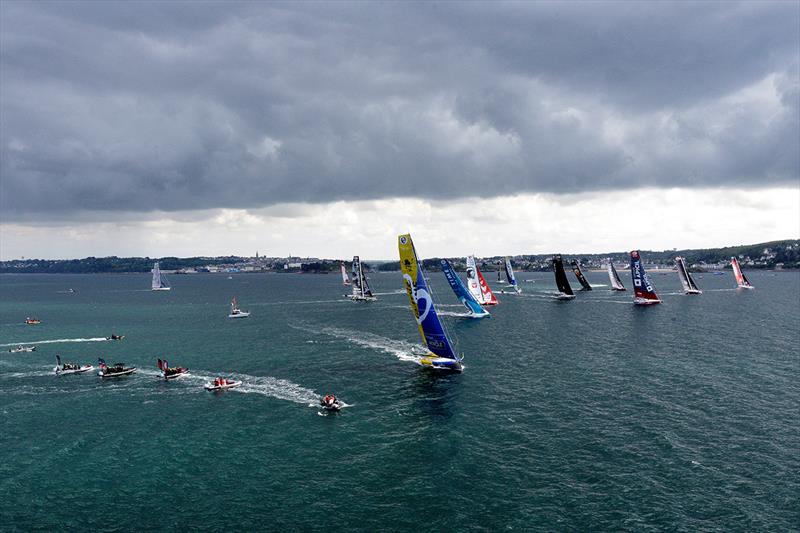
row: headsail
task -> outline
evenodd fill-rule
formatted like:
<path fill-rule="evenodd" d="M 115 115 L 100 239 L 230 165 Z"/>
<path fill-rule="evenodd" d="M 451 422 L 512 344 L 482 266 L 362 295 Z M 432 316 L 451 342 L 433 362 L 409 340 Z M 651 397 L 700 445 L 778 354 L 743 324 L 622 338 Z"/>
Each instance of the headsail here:
<path fill-rule="evenodd" d="M 341 269 L 342 279 L 343 285 L 348 286 L 351 284 L 350 280 L 348 276 L 344 262 L 342 262 L 341 265 Z"/>
<path fill-rule="evenodd" d="M 626 290 L 613 264 L 613 260 L 609 258 L 607 265 L 607 269 L 609 277 L 610 282 L 613 290 L 618 291 L 624 291 Z"/>
<path fill-rule="evenodd" d="M 428 364 L 435 367 L 440 360 L 450 360 L 450 366 L 457 363 L 461 360 L 456 354 L 451 343 L 437 314 L 431 294 L 427 286 L 424 274 L 416 254 L 410 234 L 405 234 L 398 237 L 400 264 L 407 293 L 413 313 L 417 322 L 420 335 L 430 351 L 437 359 L 422 360 L 422 364 Z M 441 366 L 448 366 L 446 362 Z"/>
<path fill-rule="evenodd" d="M 480 304 L 464 285 L 462 281 L 455 271 L 450 263 L 445 259 L 441 259 L 440 264 L 443 271 L 450 285 L 457 297 L 468 310 L 473 317 L 477 318 L 489 316 L 489 312 L 482 308 Z"/>
<path fill-rule="evenodd" d="M 655 292 L 654 289 L 644 268 L 638 250 L 630 251 L 632 280 L 634 288 L 634 303 L 640 305 L 657 304 L 662 302 Z"/>
<path fill-rule="evenodd" d="M 584 290 L 592 290 L 591 286 L 586 279 L 580 267 L 580 263 L 577 260 L 573 259 L 571 263 L 573 272 Z"/>
<path fill-rule="evenodd" d="M 569 283 L 564 269 L 562 257 L 559 255 L 553 256 L 553 266 L 557 288 L 561 296 L 565 298 L 574 298 L 574 293 Z"/>
<path fill-rule="evenodd" d="M 680 257 L 675 258 L 679 278 L 686 294 L 700 294 L 702 293 L 697 286 L 686 267 L 684 258 Z"/>
<path fill-rule="evenodd" d="M 514 273 L 511 262 L 509 257 L 505 257 L 504 264 L 506 277 L 510 286 L 514 288 L 517 293 L 521 293 L 521 290 L 518 285 Z"/>
<path fill-rule="evenodd" d="M 494 294 L 489 287 L 486 281 L 479 268 L 475 264 L 475 270 L 480 288 L 482 299 L 484 305 L 497 305 L 498 301 Z"/>
<path fill-rule="evenodd" d="M 748 280 L 744 274 L 742 270 L 736 257 L 731 257 L 731 265 L 739 288 L 743 288 L 752 289 L 753 287 Z"/>

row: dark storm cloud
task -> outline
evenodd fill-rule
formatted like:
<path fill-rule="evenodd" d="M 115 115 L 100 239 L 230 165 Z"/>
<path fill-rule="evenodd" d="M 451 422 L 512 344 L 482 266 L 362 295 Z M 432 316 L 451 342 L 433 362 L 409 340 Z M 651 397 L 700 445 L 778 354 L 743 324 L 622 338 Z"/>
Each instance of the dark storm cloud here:
<path fill-rule="evenodd" d="M 223 207 L 256 207 L 281 202 L 416 196 L 442 199 L 542 191 L 559 193 L 658 186 L 764 186 L 796 184 L 800 178 L 798 147 L 800 8 L 796 2 L 709 3 L 434 3 L 412 4 L 141 2 L 36 3 L 2 2 L 0 125 L 0 207 L 4 213 L 21 217 L 98 210 L 178 210 Z"/>

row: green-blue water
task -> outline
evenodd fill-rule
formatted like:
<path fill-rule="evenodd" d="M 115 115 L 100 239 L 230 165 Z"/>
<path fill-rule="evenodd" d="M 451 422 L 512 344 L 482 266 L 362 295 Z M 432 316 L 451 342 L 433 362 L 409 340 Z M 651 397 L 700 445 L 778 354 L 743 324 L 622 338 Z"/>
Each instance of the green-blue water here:
<path fill-rule="evenodd" d="M 551 274 L 521 274 L 524 296 L 502 295 L 489 320 L 444 318 L 466 358 L 462 374 L 431 373 L 408 360 L 419 340 L 399 274 L 371 274 L 380 300 L 366 305 L 344 301 L 338 275 L 215 275 L 171 276 L 172 292 L 151 293 L 148 275 L 36 275 L 0 277 L 0 450 L 0 530 L 153 530 L 157 529 L 502 531 L 679 530 L 796 530 L 800 521 L 800 369 L 800 276 L 796 273 L 749 272 L 755 291 L 736 291 L 731 274 L 698 278 L 703 296 L 683 296 L 675 274 L 652 276 L 665 304 L 645 309 L 631 306 L 631 293 L 609 293 L 604 273 L 588 273 L 590 282 L 605 285 L 570 302 L 556 302 L 544 295 L 554 287 Z M 135 375 L 108 383 L 91 374 L 55 377 L 52 373 L 55 353 L 72 362 L 123 361 L 141 368 Z M 103 337 L 123 333 L 125 340 L 40 343 L 35 353 L 8 354 L 8 343 Z M 321 416 L 311 404 L 331 390 L 352 406 L 337 415 Z M 191 377 L 167 383 L 157 379 L 156 358 L 191 368 Z M 242 388 L 220 394 L 204 392 L 202 384 L 219 373 L 244 380 Z M 428 273 L 445 312 L 461 312 L 441 273 Z M 228 302 L 233 295 L 252 316 L 243 320 L 227 320 Z M 29 314 L 43 319 L 39 327 L 21 324 Z"/>

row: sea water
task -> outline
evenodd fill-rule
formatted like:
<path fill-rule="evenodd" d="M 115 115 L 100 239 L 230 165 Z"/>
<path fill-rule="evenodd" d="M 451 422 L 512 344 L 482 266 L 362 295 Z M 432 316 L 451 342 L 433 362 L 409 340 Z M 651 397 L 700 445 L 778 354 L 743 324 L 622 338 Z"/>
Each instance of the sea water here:
<path fill-rule="evenodd" d="M 345 530 L 384 531 L 796 530 L 800 521 L 800 369 L 800 276 L 796 273 L 748 272 L 753 291 L 737 290 L 732 276 L 695 275 L 703 295 L 685 296 L 675 273 L 650 275 L 665 303 L 647 308 L 633 306 L 630 291 L 611 293 L 605 273 L 586 273 L 595 290 L 565 302 L 552 300 L 553 275 L 518 273 L 523 295 L 499 294 L 490 319 L 467 320 L 441 272 L 428 273 L 448 329 L 464 356 L 464 373 L 441 373 L 416 366 L 420 338 L 398 273 L 369 274 L 378 302 L 348 302 L 339 275 L 255 274 L 170 276 L 171 292 L 150 292 L 150 275 L 7 275 L 0 277 L 0 513 L 2 530 Z M 130 377 L 104 381 L 95 374 L 53 376 L 56 353 L 66 362 L 97 364 L 98 357 L 139 367 Z M 191 369 L 191 375 L 167 383 L 158 378 L 157 357 Z M 317 398 L 331 391 L 350 405 L 338 414 L 320 414 Z M 222 393 L 208 393 L 202 386 L 218 375 L 244 381 L 240 388 Z M 235 295 L 251 318 L 228 320 L 229 301 Z M 8 353 L 9 346 L 36 343 L 34 353 Z M 23 325 L 26 316 L 40 317 L 40 326 Z M 103 340 L 113 333 L 126 336 L 121 342 Z"/>

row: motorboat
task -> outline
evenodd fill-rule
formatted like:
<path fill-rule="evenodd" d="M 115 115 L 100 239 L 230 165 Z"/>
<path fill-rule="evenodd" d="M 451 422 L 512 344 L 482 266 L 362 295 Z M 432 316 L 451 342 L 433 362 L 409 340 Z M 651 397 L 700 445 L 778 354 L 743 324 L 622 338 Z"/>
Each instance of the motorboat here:
<path fill-rule="evenodd" d="M 42 321 L 37 318 L 33 317 L 27 317 L 25 321 L 25 324 L 30 325 L 37 325 L 41 323 L 41 322 Z"/>
<path fill-rule="evenodd" d="M 99 359 L 99 366 L 100 370 L 97 375 L 103 378 L 110 378 L 119 377 L 131 374 L 136 371 L 136 367 L 126 367 L 124 363 L 120 362 L 113 364 L 115 365 L 108 366 L 103 359 Z"/>
<path fill-rule="evenodd" d="M 320 399 L 320 404 L 321 408 L 327 411 L 336 412 L 341 410 L 342 406 L 341 402 L 332 394 L 329 394 L 324 397 Z"/>
<path fill-rule="evenodd" d="M 28 346 L 20 345 L 16 347 L 9 348 L 8 352 L 14 353 L 33 352 L 36 350 L 36 346 Z"/>
<path fill-rule="evenodd" d="M 240 386 L 242 383 L 242 381 L 230 380 L 223 378 L 217 378 L 212 382 L 206 383 L 204 388 L 209 391 L 219 391 L 229 389 Z"/>
<path fill-rule="evenodd" d="M 72 363 L 62 363 L 59 355 L 56 355 L 57 365 L 54 369 L 55 375 L 61 375 L 83 373 L 91 370 L 94 368 L 93 365 L 79 365 Z"/>

